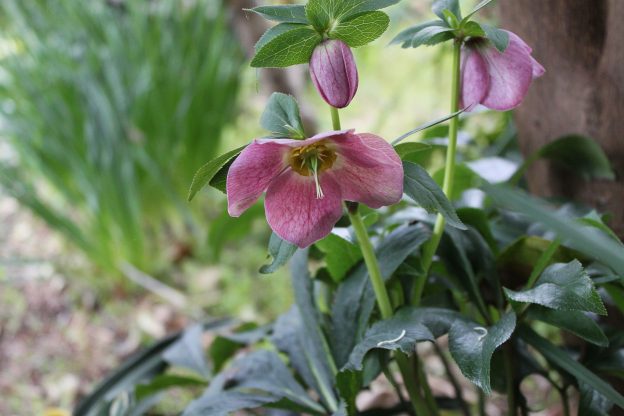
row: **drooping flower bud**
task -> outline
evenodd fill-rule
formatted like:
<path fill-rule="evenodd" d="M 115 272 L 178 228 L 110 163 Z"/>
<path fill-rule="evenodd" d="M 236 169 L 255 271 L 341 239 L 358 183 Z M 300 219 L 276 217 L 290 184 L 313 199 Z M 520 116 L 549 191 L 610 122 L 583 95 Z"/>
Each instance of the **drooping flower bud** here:
<path fill-rule="evenodd" d="M 340 40 L 329 39 L 324 41 L 317 46 L 313 52 L 310 62 L 310 72 L 312 80 L 319 93 L 326 102 L 332 106 L 338 108 L 343 108 L 349 105 L 356 93 L 358 86 L 358 74 L 356 64 L 351 50 L 347 44 Z"/>

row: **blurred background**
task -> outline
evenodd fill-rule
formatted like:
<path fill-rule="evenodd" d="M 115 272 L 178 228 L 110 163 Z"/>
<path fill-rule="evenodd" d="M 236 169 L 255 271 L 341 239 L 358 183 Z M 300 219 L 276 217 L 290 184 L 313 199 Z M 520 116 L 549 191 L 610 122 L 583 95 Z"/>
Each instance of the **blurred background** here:
<path fill-rule="evenodd" d="M 227 217 L 225 196 L 214 189 L 205 189 L 189 204 L 186 196 L 195 171 L 210 159 L 264 134 L 257 122 L 271 91 L 293 93 L 300 102 L 309 134 L 330 129 L 329 112 L 312 87 L 305 65 L 287 70 L 254 70 L 247 65 L 254 44 L 269 23 L 241 9 L 255 6 L 251 0 L 2 0 L 0 7 L 0 398 L 0 415 L 40 414 L 54 408 L 70 409 L 102 377 L 136 350 L 194 320 L 227 315 L 263 323 L 286 311 L 292 302 L 286 270 L 264 277 L 257 270 L 267 259 L 266 247 L 270 234 L 260 203 L 237 220 Z M 387 10 L 393 20 L 387 33 L 373 44 L 355 51 L 360 74 L 360 89 L 352 105 L 342 113 L 343 126 L 374 132 L 390 140 L 423 123 L 448 114 L 449 46 L 404 50 L 386 45 L 401 29 L 430 17 L 430 1 L 405 1 Z M 520 157 L 509 115 L 480 112 L 463 123 L 461 146 L 464 158 L 476 158 L 494 143 L 512 159 Z M 428 167 L 433 172 L 442 161 L 442 155 Z M 474 2 L 466 0 L 461 5 L 470 8 Z"/>

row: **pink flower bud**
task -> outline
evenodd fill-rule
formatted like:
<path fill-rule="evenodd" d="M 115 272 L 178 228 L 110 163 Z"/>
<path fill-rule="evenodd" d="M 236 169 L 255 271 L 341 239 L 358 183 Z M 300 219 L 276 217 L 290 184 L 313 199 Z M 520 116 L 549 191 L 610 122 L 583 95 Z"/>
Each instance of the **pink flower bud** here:
<path fill-rule="evenodd" d="M 330 39 L 324 41 L 317 46 L 313 52 L 310 62 L 310 72 L 312 80 L 318 91 L 322 97 L 327 103 L 336 108 L 343 108 L 349 105 L 356 93 L 358 86 L 358 74 L 357 69 L 353 55 L 349 46 L 342 41 Z"/>

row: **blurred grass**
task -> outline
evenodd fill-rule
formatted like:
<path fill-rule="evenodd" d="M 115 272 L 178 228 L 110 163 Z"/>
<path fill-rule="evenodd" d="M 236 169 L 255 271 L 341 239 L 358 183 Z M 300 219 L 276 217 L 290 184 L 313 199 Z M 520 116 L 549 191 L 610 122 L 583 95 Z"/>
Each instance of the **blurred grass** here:
<path fill-rule="evenodd" d="M 67 237 L 109 276 L 115 276 L 120 263 L 126 261 L 149 273 L 164 269 L 175 257 L 203 245 L 209 224 L 209 201 L 189 206 L 185 199 L 189 184 L 196 169 L 218 151 L 222 129 L 234 118 L 240 81 L 239 72 L 243 61 L 241 49 L 227 27 L 226 14 L 220 0 L 136 2 L 119 2 L 67 0 L 4 0 L 0 5 L 0 13 L 5 16 L 0 81 L 0 133 L 9 144 L 13 155 L 0 161 L 0 182 L 6 191 Z"/>

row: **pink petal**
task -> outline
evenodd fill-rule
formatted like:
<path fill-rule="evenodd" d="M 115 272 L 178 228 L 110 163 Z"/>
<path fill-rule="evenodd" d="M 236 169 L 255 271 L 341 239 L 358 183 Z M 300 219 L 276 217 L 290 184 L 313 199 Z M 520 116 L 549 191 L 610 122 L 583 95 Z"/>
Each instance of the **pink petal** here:
<path fill-rule="evenodd" d="M 226 188 L 228 203 L 228 211 L 231 216 L 237 217 L 254 204 L 271 183 L 288 165 L 287 155 L 291 148 L 284 140 L 261 139 L 255 141 L 244 149 L 229 169 L 227 177 Z"/>
<path fill-rule="evenodd" d="M 516 35 L 510 32 L 510 42 L 505 52 L 501 53 L 494 47 L 489 47 L 480 51 L 487 64 L 490 77 L 490 85 L 489 92 L 481 103 L 491 109 L 503 111 L 511 110 L 520 104 L 526 95 L 533 78 L 533 62 L 530 52 L 530 48 Z"/>
<path fill-rule="evenodd" d="M 532 67 L 532 71 L 533 79 L 541 77 L 545 72 L 546 72 L 544 67 L 536 60 L 532 57 L 531 56 Z"/>
<path fill-rule="evenodd" d="M 311 57 L 309 67 L 312 80 L 319 93 L 326 102 L 336 108 L 343 108 L 349 105 L 357 92 L 359 79 L 356 63 L 351 50 L 347 44 L 340 40 L 334 39 L 328 39 L 319 44 L 314 50 Z"/>
<path fill-rule="evenodd" d="M 321 239 L 330 233 L 333 227 L 342 215 L 342 204 L 339 185 L 328 175 L 321 175 L 320 180 L 324 198 L 317 199 L 314 178 L 310 176 L 302 176 L 288 169 L 272 182 L 267 191 L 265 202 L 265 208 L 267 220 L 273 231 L 283 239 L 304 248 Z"/>
<path fill-rule="evenodd" d="M 393 147 L 382 138 L 371 134 L 358 134 L 348 133 L 333 139 L 337 147 L 338 158 L 333 167 L 324 175 L 331 175 L 339 185 L 344 200 L 364 203 L 370 207 L 375 208 L 391 205 L 399 202 L 403 193 L 403 180 L 404 174 L 401 161 Z"/>
<path fill-rule="evenodd" d="M 488 92 L 490 81 L 490 76 L 488 72 L 488 68 L 486 63 L 478 51 L 470 48 L 465 48 L 462 60 L 461 71 L 461 108 L 466 108 L 468 112 L 475 106 L 482 102 Z"/>

